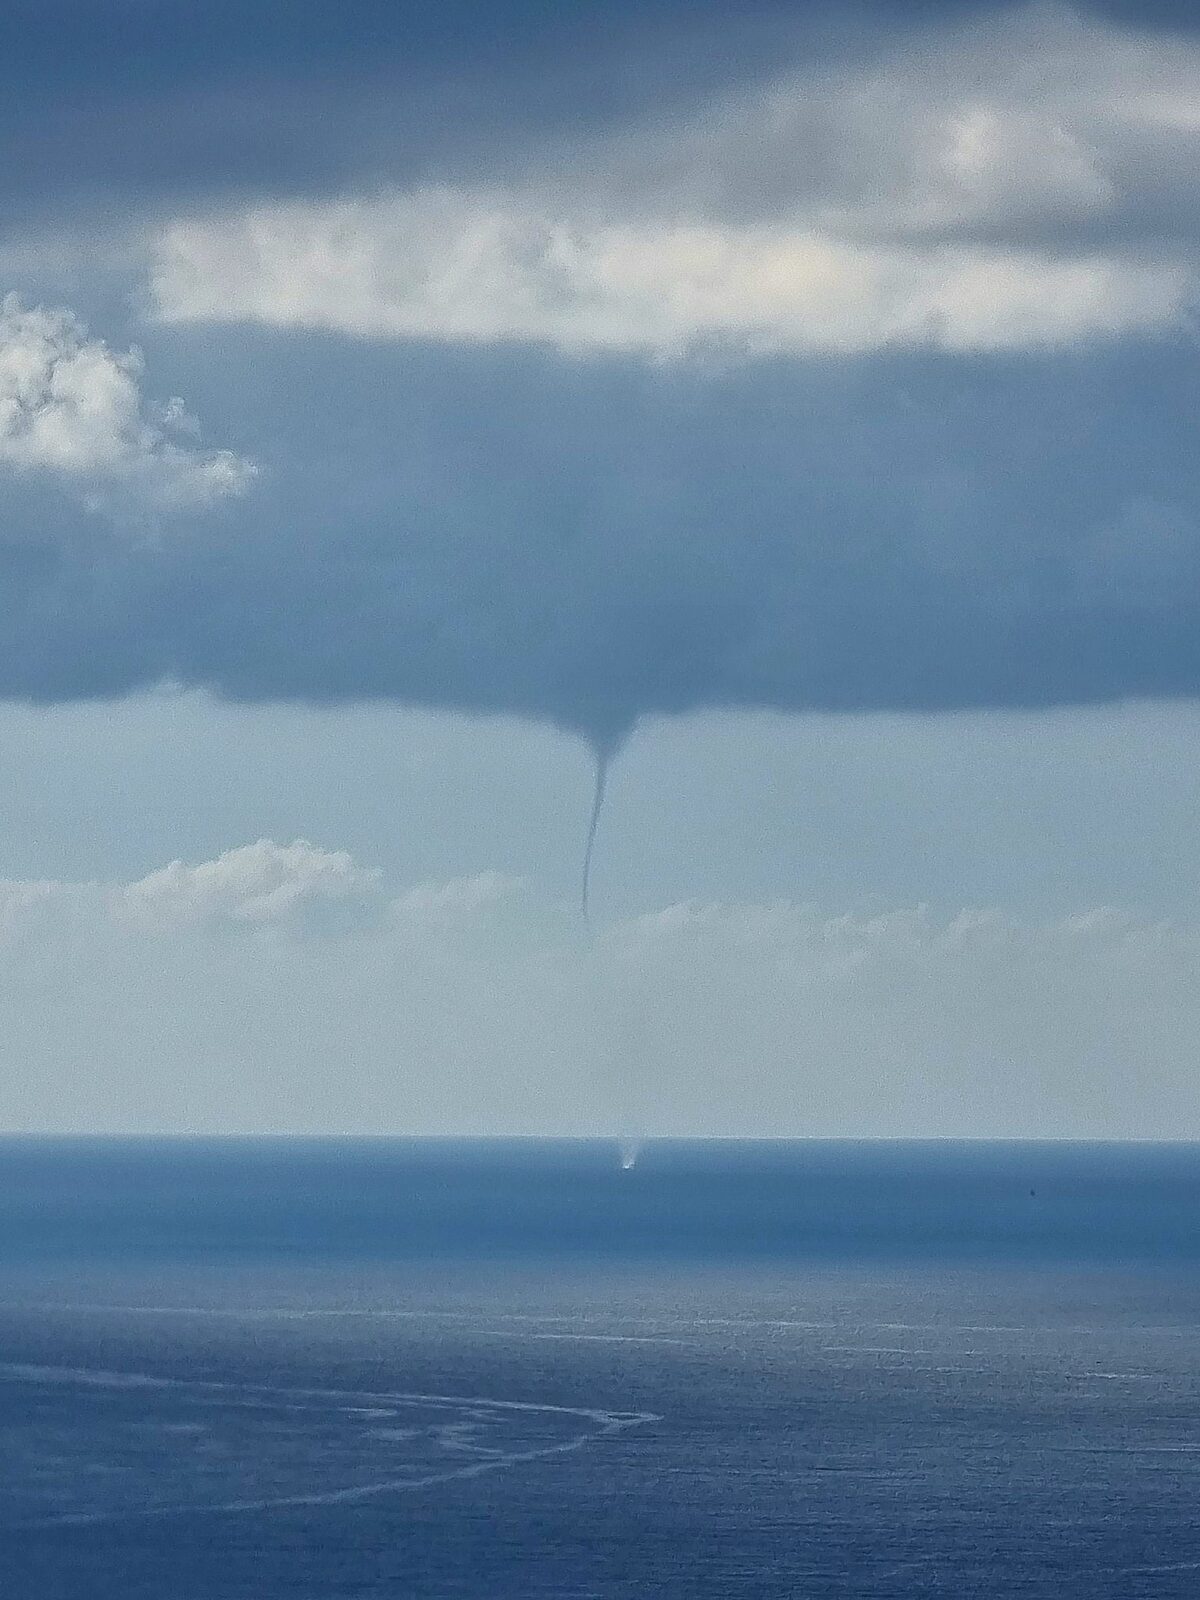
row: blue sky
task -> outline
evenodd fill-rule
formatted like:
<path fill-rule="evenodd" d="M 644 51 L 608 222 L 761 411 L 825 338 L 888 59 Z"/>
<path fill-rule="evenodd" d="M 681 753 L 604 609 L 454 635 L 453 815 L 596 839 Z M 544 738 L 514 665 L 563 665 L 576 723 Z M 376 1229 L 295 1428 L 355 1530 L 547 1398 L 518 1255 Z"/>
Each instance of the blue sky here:
<path fill-rule="evenodd" d="M 653 1132 L 1200 1133 L 1186 1071 L 1199 1043 L 1192 866 L 1200 491 L 1194 436 L 1200 26 L 1183 6 L 874 5 L 728 8 L 702 5 L 255 7 L 140 2 L 8 8 L 0 95 L 0 724 L 15 777 L 0 810 L 0 959 L 14 963 L 0 1124 L 578 1131 L 634 1122 Z M 572 920 L 591 746 L 620 749 L 598 860 L 596 944 Z M 215 1026 L 211 992 L 256 972 L 238 1037 Z M 62 997 L 63 971 L 86 974 L 87 1007 Z M 663 1018 L 625 991 L 654 982 Z M 357 1096 L 329 1064 L 353 1056 Z"/>

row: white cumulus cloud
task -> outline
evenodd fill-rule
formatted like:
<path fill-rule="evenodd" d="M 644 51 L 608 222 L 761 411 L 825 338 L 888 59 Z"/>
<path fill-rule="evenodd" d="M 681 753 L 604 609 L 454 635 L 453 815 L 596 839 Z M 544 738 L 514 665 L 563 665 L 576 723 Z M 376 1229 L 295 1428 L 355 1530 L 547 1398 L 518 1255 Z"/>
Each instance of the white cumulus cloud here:
<path fill-rule="evenodd" d="M 107 938 L 114 932 L 164 934 L 190 929 L 282 924 L 319 905 L 370 900 L 379 874 L 359 866 L 347 852 L 323 850 L 302 839 L 284 845 L 265 838 L 255 843 L 227 850 L 216 858 L 192 865 L 177 859 L 141 878 L 127 883 L 53 880 L 0 880 L 0 936 L 26 941 L 69 928 Z"/>
<path fill-rule="evenodd" d="M 244 492 L 255 472 L 252 463 L 228 450 L 205 451 L 189 439 L 195 429 L 180 400 L 172 399 L 153 413 L 141 393 L 142 361 L 137 351 L 114 352 L 69 310 L 26 306 L 13 294 L 0 301 L 0 466 L 16 471 L 49 474 L 74 487 L 89 505 L 97 509 L 116 504 L 166 511 L 198 507 Z"/>
<path fill-rule="evenodd" d="M 324 851 L 301 839 L 284 846 L 266 838 L 225 852 L 218 858 L 192 866 L 177 860 L 116 892 L 114 903 L 117 914 L 141 926 L 165 929 L 217 922 L 261 924 L 277 921 L 310 904 L 348 900 L 370 890 L 377 874 L 359 867 L 346 851 Z"/>

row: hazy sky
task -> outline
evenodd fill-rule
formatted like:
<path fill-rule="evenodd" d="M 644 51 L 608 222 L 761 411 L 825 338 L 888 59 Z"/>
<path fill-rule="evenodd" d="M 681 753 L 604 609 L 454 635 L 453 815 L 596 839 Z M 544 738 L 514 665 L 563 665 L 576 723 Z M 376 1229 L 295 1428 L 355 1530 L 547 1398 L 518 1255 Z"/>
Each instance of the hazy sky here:
<path fill-rule="evenodd" d="M 254 6 L 158 0 L 13 0 L 0 48 L 0 748 L 0 1128 L 1200 1136 L 1200 919 L 1197 915 L 1200 461 L 1194 440 L 1200 262 L 1200 20 L 1184 5 L 853 4 L 729 7 L 673 3 Z M 618 751 L 598 848 L 590 936 L 577 907 L 593 748 Z"/>

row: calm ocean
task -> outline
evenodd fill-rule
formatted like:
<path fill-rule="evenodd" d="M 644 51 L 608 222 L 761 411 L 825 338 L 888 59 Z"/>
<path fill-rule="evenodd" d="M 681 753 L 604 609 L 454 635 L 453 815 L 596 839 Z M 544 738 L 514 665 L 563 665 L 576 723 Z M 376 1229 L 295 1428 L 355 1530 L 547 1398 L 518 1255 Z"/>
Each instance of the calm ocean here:
<path fill-rule="evenodd" d="M 613 1144 L 521 1141 L 122 1141 L 0 1139 L 0 1595 L 5 1600 L 324 1600 L 460 1596 L 476 1600 L 916 1596 L 1195 1600 L 1200 1582 L 1200 1146 L 650 1142 L 626 1172 Z"/>

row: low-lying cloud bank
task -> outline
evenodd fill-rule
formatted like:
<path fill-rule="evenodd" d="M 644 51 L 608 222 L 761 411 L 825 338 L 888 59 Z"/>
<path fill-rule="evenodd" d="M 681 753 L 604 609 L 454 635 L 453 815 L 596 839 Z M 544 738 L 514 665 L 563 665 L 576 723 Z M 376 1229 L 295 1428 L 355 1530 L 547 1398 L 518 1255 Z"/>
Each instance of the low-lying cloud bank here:
<path fill-rule="evenodd" d="M 540 902 L 527 885 L 494 873 L 392 893 L 343 853 L 263 841 L 193 867 L 176 864 L 125 885 L 5 884 L 0 892 L 0 1011 L 8 1070 L 0 1075 L 0 1126 L 338 1130 L 811 1134 L 1200 1135 L 1200 1096 L 1192 1068 L 1200 1042 L 1200 928 L 1106 909 L 1037 921 L 991 908 L 938 917 L 920 907 L 837 915 L 799 904 L 678 905 L 607 927 L 592 946 L 582 944 L 572 909 Z"/>

